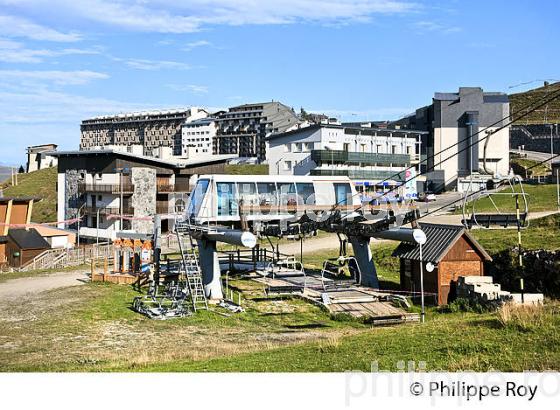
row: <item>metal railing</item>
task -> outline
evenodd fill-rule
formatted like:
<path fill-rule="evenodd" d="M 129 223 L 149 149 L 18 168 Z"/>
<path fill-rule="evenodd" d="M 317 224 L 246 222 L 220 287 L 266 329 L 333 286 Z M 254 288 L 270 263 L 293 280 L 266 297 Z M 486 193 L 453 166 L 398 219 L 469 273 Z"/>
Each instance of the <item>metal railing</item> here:
<path fill-rule="evenodd" d="M 390 178 L 396 181 L 404 181 L 405 177 L 404 174 L 405 174 L 404 170 L 397 174 L 397 171 L 369 170 L 328 169 L 313 169 L 309 174 L 316 176 L 347 176 L 352 179 L 383 179 Z"/>
<path fill-rule="evenodd" d="M 364 164 L 406 164 L 411 162 L 416 154 L 395 154 L 381 153 L 359 152 L 351 152 L 340 150 L 311 150 L 311 156 L 312 160 L 317 163 L 341 163 Z"/>
<path fill-rule="evenodd" d="M 116 195 L 122 193 L 126 195 L 133 194 L 134 192 L 134 186 L 131 184 L 92 184 L 78 183 L 78 191 L 81 193 L 91 192 L 94 193 L 107 193 Z"/>
<path fill-rule="evenodd" d="M 49 249 L 39 255 L 17 270 L 23 272 L 36 270 L 59 269 L 74 266 L 78 266 L 87 263 L 93 259 L 100 258 L 107 258 L 111 259 L 113 256 L 113 246 L 110 244 L 103 244 L 99 246 L 95 245 L 69 249 Z"/>

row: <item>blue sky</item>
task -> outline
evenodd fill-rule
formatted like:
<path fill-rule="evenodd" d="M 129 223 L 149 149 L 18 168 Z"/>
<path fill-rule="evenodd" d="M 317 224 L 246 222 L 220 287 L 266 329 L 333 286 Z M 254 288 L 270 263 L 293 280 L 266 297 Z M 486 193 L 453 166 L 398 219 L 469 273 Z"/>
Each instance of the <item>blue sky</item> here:
<path fill-rule="evenodd" d="M 434 91 L 454 91 L 460 86 L 480 86 L 489 91 L 520 91 L 540 84 L 531 80 L 558 79 L 560 26 L 556 23 L 560 6 L 557 1 L 514 1 L 302 0 L 191 0 L 187 1 L 75 0 L 0 0 L 0 163 L 20 164 L 25 161 L 25 146 L 53 142 L 65 149 L 76 149 L 79 142 L 79 122 L 90 116 L 153 108 L 175 108 L 196 105 L 215 109 L 247 102 L 278 100 L 295 108 L 327 113 L 345 120 L 366 119 L 394 119 L 430 102 Z"/>

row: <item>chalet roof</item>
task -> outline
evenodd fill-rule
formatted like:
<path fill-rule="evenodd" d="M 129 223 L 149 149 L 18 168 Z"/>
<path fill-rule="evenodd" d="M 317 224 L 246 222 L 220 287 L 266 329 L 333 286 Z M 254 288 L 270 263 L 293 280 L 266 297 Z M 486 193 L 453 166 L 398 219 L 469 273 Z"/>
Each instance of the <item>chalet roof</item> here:
<path fill-rule="evenodd" d="M 427 262 L 432 262 L 436 263 L 440 262 L 447 253 L 460 238 L 464 235 L 485 261 L 492 261 L 491 257 L 486 251 L 462 225 L 450 225 L 419 223 L 420 227 L 426 235 L 427 239 L 426 243 L 422 246 L 423 260 Z M 395 250 L 392 255 L 403 259 L 420 260 L 420 248 L 418 244 L 411 244 L 402 242 Z"/>
<path fill-rule="evenodd" d="M 8 232 L 8 237 L 21 249 L 44 249 L 51 248 L 49 244 L 36 230 L 32 228 L 28 230 L 23 228 L 19 229 L 10 229 Z"/>

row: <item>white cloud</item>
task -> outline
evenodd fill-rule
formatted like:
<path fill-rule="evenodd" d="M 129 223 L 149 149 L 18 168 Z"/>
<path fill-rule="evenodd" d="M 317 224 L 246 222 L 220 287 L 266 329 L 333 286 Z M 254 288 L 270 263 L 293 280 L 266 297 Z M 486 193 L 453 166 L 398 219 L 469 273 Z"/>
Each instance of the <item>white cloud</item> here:
<path fill-rule="evenodd" d="M 23 82 L 23 83 L 36 82 L 40 84 L 51 83 L 57 85 L 80 85 L 88 83 L 93 80 L 106 79 L 110 77 L 106 74 L 87 70 L 67 71 L 50 70 L 44 71 L 6 70 L 0 70 L 0 78 L 9 80 L 13 80 Z"/>
<path fill-rule="evenodd" d="M 225 0 L 191 0 L 187 2 L 178 2 L 174 0 L 141 1 L 131 0 L 20 0 L 17 5 L 33 10 L 55 7 L 67 16 L 144 32 L 185 33 L 198 31 L 206 26 L 217 25 L 226 25 L 235 26 L 242 25 L 291 24 L 301 22 L 313 22 L 330 24 L 355 21 L 362 22 L 370 20 L 375 14 L 389 14 L 406 13 L 418 8 L 417 4 L 403 0 Z M 5 3 L 11 0 L 0 0 Z"/>
<path fill-rule="evenodd" d="M 6 15 L 0 15 L 0 35 L 11 37 L 23 37 L 35 40 L 40 40 L 58 42 L 73 42 L 81 40 L 81 36 L 77 33 L 64 33 L 35 23 L 21 17 Z"/>
<path fill-rule="evenodd" d="M 212 43 L 208 41 L 204 40 L 198 40 L 200 41 L 196 41 L 188 43 L 185 47 L 182 48 L 182 50 L 186 51 L 190 51 L 196 48 L 203 47 L 207 47 L 212 46 Z"/>
<path fill-rule="evenodd" d="M 199 95 L 207 94 L 209 91 L 207 86 L 197 85 L 187 84 L 189 85 L 167 84 L 166 86 L 171 89 L 177 91 L 184 91 Z"/>
<path fill-rule="evenodd" d="M 135 69 L 141 70 L 154 71 L 162 69 L 172 69 L 187 70 L 192 68 L 189 64 L 173 61 L 158 60 L 136 59 L 126 59 L 115 57 L 113 57 L 113 60 L 118 61 L 122 61 L 128 66 Z"/>
<path fill-rule="evenodd" d="M 414 25 L 419 32 L 439 32 L 445 34 L 457 33 L 462 31 L 461 27 L 447 25 L 436 22 L 430 21 L 418 21 Z"/>
<path fill-rule="evenodd" d="M 0 38 L 0 61 L 10 63 L 37 63 L 42 62 L 45 58 L 62 56 L 67 55 L 87 55 L 98 54 L 100 53 L 99 49 L 83 49 L 75 48 L 53 49 L 34 49 L 26 48 L 23 43 L 18 42 L 7 39 Z"/>

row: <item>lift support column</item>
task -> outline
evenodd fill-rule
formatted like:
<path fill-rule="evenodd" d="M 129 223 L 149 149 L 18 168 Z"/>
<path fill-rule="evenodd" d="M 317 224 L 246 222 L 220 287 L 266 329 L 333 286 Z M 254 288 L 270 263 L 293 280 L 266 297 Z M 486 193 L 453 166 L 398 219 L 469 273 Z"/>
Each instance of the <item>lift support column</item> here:
<path fill-rule="evenodd" d="M 205 293 L 207 298 L 216 300 L 223 299 L 223 296 L 221 280 L 220 267 L 217 250 L 216 249 L 216 241 L 201 239 L 203 240 L 197 240 L 199 253 L 199 262 L 202 273 L 202 280 Z"/>
<path fill-rule="evenodd" d="M 348 238 L 353 247 L 354 255 L 358 264 L 361 273 L 360 284 L 377 289 L 379 289 L 379 283 L 370 247 L 370 238 L 353 236 Z"/>

